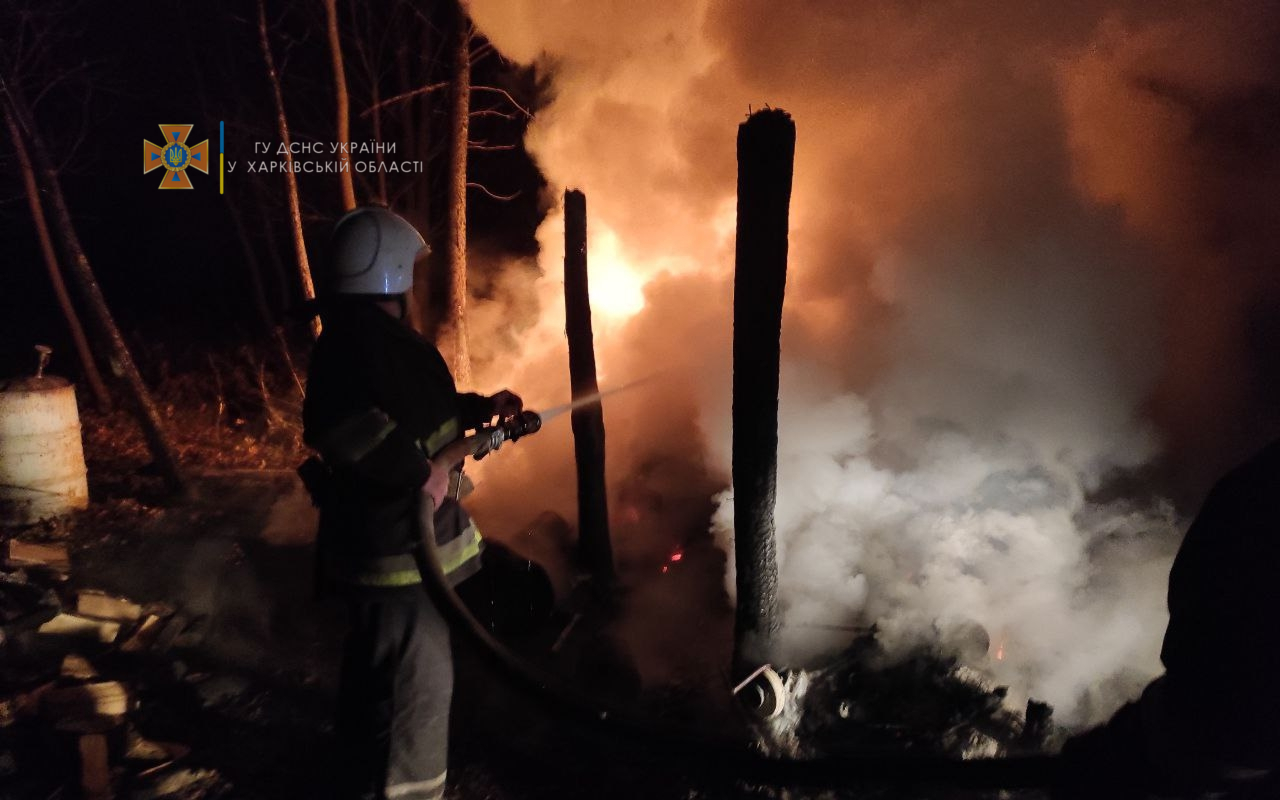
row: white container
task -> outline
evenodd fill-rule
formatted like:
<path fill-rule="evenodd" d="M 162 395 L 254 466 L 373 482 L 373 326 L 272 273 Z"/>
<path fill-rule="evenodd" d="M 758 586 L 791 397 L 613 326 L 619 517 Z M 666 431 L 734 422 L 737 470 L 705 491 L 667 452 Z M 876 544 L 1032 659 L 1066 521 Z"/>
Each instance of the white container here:
<path fill-rule="evenodd" d="M 0 381 L 0 525 L 26 525 L 88 507 L 88 490 L 77 404 L 72 384 L 61 378 L 46 376 Z"/>

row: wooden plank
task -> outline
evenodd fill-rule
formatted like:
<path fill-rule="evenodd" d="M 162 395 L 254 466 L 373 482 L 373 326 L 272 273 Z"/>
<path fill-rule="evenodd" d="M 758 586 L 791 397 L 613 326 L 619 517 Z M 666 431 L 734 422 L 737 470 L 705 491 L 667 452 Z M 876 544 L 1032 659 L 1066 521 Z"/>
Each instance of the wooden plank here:
<path fill-rule="evenodd" d="M 125 622 L 136 622 L 142 617 L 142 606 L 125 598 L 113 596 L 94 590 L 85 590 L 78 593 L 76 610 L 79 615 L 101 619 Z"/>
<path fill-rule="evenodd" d="M 99 677 L 99 673 L 85 657 L 75 653 L 65 655 L 59 672 L 62 677 L 78 680 L 89 680 Z"/>
<path fill-rule="evenodd" d="M 130 653 L 141 652 L 150 648 L 156 643 L 163 630 L 161 617 L 150 613 L 131 637 L 122 644 L 120 648 L 121 652 Z"/>
<path fill-rule="evenodd" d="M 37 629 L 38 634 L 49 636 L 59 636 L 72 638 L 95 639 L 102 643 L 109 644 L 115 641 L 119 634 L 121 627 L 120 622 L 98 620 L 65 613 L 58 615 Z"/>
<path fill-rule="evenodd" d="M 20 718 L 34 716 L 38 713 L 42 696 L 54 687 L 54 681 L 49 681 L 44 683 L 0 698 L 0 727 L 7 727 L 17 722 Z"/>
<path fill-rule="evenodd" d="M 193 621 L 192 617 L 180 611 L 169 618 L 155 638 L 152 646 L 155 651 L 161 653 L 169 651 L 176 640 Z"/>
<path fill-rule="evenodd" d="M 44 566 L 56 570 L 66 572 L 71 568 L 67 545 L 54 543 L 33 543 L 14 538 L 6 543 L 6 558 L 9 563 L 17 567 L 36 566 Z"/>
<path fill-rule="evenodd" d="M 105 800 L 111 797 L 111 777 L 108 754 L 107 737 L 102 733 L 92 733 L 80 736 L 78 742 L 79 757 L 81 774 L 80 781 L 83 797 L 87 800 Z"/>
<path fill-rule="evenodd" d="M 65 720 L 99 716 L 114 717 L 126 714 L 129 709 L 129 691 L 125 685 L 117 681 L 101 681 L 54 688 L 45 692 L 41 702 L 41 710 L 43 715 L 56 722 Z"/>

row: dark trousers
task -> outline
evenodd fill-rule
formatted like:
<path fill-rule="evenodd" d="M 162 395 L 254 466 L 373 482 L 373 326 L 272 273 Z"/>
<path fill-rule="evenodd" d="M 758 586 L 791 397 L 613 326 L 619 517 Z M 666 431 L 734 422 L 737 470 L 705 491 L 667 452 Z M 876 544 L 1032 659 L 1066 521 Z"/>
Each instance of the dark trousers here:
<path fill-rule="evenodd" d="M 444 795 L 448 745 L 448 722 L 453 679 L 449 628 L 421 586 L 414 586 L 350 599 L 351 626 L 344 647 L 337 720 L 342 776 L 340 796 L 344 800 L 437 800 Z"/>

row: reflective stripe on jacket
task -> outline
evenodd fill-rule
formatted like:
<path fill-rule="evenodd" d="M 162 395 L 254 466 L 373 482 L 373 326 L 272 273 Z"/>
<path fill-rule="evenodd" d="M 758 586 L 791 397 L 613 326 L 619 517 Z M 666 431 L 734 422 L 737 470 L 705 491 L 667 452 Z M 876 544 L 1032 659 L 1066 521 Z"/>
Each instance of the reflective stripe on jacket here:
<path fill-rule="evenodd" d="M 478 528 L 456 499 L 447 498 L 436 513 L 434 521 L 437 559 L 450 583 L 455 586 L 478 571 L 483 544 Z M 348 418 L 316 437 L 316 444 L 327 460 L 334 463 L 355 465 L 375 450 L 397 427 L 380 409 L 370 409 Z M 423 581 L 412 553 L 387 556 L 348 556 L 335 560 L 331 559 L 327 569 L 332 579 L 341 584 L 369 587 L 397 587 L 418 584 Z M 460 427 L 458 417 L 451 417 L 418 444 L 429 458 L 457 439 Z"/>
<path fill-rule="evenodd" d="M 344 584 L 377 588 L 399 587 L 420 584 L 422 580 L 415 557 L 409 554 L 362 559 L 338 565 L 335 579 Z M 483 550 L 483 542 L 478 529 L 472 522 L 463 532 L 444 545 L 438 545 L 436 551 L 442 570 L 451 584 L 455 586 L 476 573 L 481 566 L 479 557 Z"/>

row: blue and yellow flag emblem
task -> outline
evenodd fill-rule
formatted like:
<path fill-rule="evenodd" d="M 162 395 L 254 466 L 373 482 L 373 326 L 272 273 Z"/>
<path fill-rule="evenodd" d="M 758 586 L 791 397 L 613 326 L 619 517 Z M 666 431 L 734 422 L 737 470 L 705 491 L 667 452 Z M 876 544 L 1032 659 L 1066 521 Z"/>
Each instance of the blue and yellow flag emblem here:
<path fill-rule="evenodd" d="M 161 147 L 144 138 L 144 152 L 143 175 L 163 166 L 166 171 L 159 189 L 192 189 L 193 185 L 185 172 L 190 166 L 208 175 L 209 144 L 207 139 L 193 146 L 187 146 L 186 141 L 194 125 L 170 125 L 160 124 L 164 143 Z"/>

